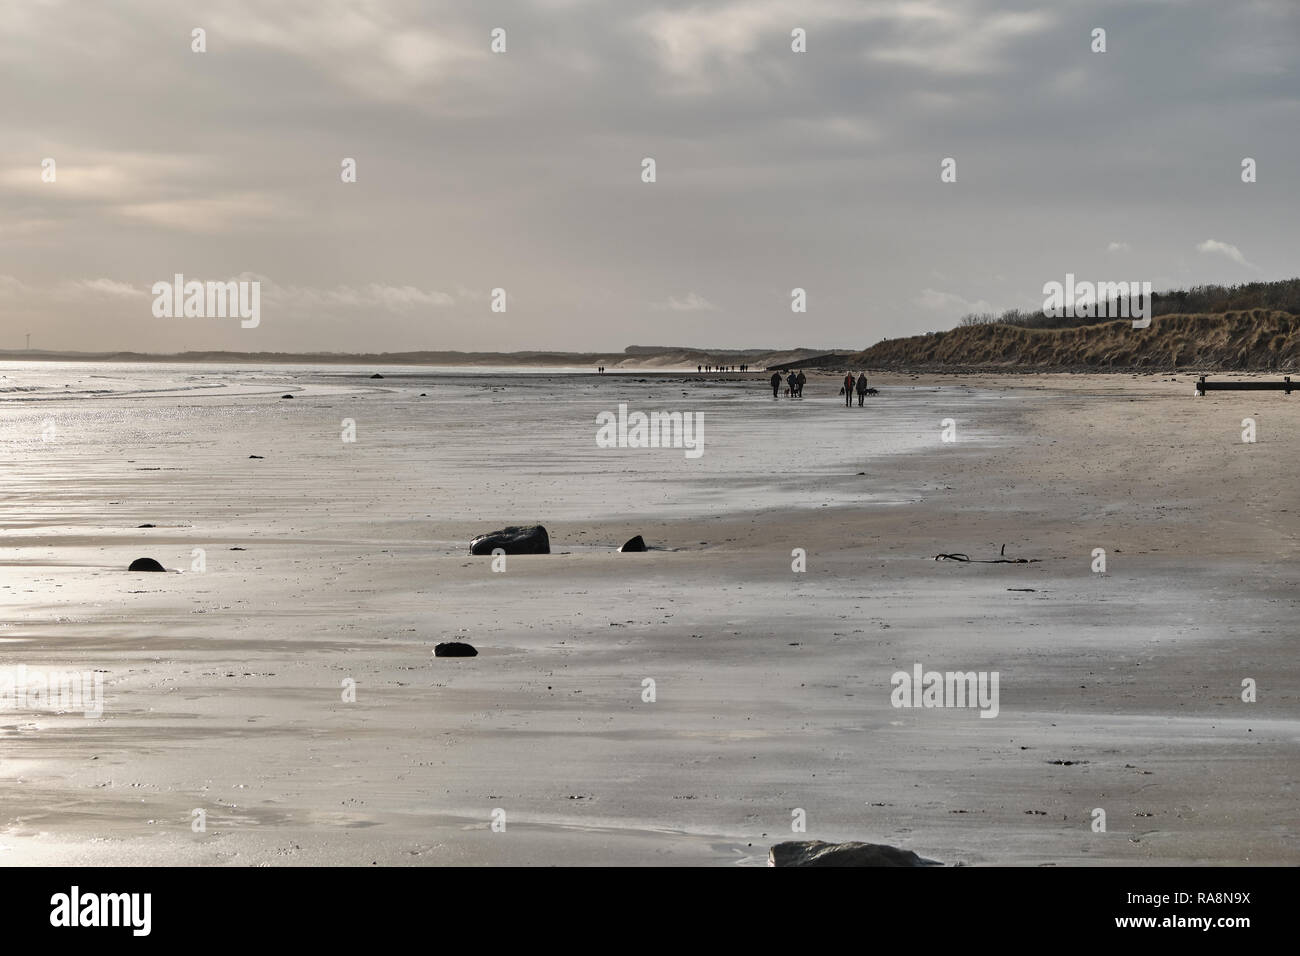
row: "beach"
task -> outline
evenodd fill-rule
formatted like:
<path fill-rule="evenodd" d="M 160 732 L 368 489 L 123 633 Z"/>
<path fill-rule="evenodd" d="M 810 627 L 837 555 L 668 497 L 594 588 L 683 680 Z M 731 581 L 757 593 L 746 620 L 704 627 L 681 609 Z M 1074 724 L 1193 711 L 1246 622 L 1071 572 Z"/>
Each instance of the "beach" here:
<path fill-rule="evenodd" d="M 812 373 L 803 400 L 773 399 L 766 376 L 496 370 L 9 363 L 1 366 L 0 666 L 102 673 L 103 715 L 0 708 L 0 865 L 766 865 L 769 846 L 792 838 L 889 843 L 950 865 L 1296 864 L 1297 672 L 1300 405 L 1279 393 L 1215 393 L 1194 399 L 1192 375 L 872 375 L 880 394 L 845 409 L 834 374 Z M 597 446 L 597 415 L 620 408 L 701 413 L 704 450 Z M 922 669 L 999 674 L 999 703 L 991 720 L 972 707 L 894 707 L 891 679 Z M 470 557 L 469 539 L 509 524 L 545 525 L 553 554 Z M 471 642 L 473 659 L 435 658 L 441 641 Z M 128 573 L 129 562 L 148 555 L 175 573 Z M 617 553 L 637 533 L 652 551 Z M 1257 441 L 1242 441 L 1243 418 L 1254 419 Z"/>

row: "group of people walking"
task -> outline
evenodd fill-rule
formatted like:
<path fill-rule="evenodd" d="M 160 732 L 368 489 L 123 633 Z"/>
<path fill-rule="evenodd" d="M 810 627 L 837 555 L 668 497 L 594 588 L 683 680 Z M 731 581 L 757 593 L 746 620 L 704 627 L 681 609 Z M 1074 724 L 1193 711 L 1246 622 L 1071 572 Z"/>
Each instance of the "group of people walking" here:
<path fill-rule="evenodd" d="M 796 373 L 791 371 L 786 378 L 786 396 L 794 398 L 801 398 L 803 388 L 806 382 L 806 377 L 801 370 Z M 773 391 L 773 397 L 778 399 L 782 381 L 780 372 L 774 372 L 770 380 Z"/>
<path fill-rule="evenodd" d="M 868 385 L 866 373 L 864 372 L 855 377 L 851 371 L 845 377 L 841 392 L 845 397 L 845 406 L 851 406 L 854 393 L 856 392 L 859 406 L 863 406 L 865 397 L 869 394 L 876 394 Z M 794 398 L 801 398 L 806 379 L 804 372 L 800 370 L 796 372 L 789 372 L 784 380 L 786 387 L 786 396 Z M 770 379 L 774 399 L 779 398 L 783 380 L 780 371 L 773 373 Z"/>
<path fill-rule="evenodd" d="M 852 397 L 856 387 L 858 399 L 858 405 L 862 406 L 869 389 L 865 372 L 860 374 L 855 378 L 852 372 L 848 372 L 845 377 L 842 392 L 844 394 L 846 407 L 852 406 Z"/>
<path fill-rule="evenodd" d="M 709 365 L 697 365 L 697 372 L 749 372 L 749 367 L 746 363 L 738 366 L 734 365 L 723 366 Z"/>

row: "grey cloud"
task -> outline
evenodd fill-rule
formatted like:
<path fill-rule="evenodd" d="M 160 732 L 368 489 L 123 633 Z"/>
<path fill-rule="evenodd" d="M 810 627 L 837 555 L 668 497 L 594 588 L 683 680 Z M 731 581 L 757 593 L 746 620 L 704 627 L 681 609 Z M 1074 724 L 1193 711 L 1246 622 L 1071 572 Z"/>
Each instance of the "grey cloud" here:
<path fill-rule="evenodd" d="M 1232 236 L 1262 276 L 1286 276 L 1300 257 L 1291 157 L 1297 152 L 1296 5 L 1287 3 L 940 3 L 935 0 L 737 0 L 610 4 L 590 2 L 440 3 L 393 0 L 210 4 L 128 0 L 112 4 L 14 4 L 0 38 L 0 83 L 21 93 L 0 101 L 0 255 L 22 289 L 1 293 L 0 332 L 11 345 L 27 330 L 46 348 L 612 348 L 634 343 L 864 346 L 884 336 L 922 331 L 965 303 L 998 309 L 1038 302 L 1043 282 L 1072 273 L 1102 276 L 1120 260 L 1107 247 L 1123 234 L 1125 276 L 1174 276 L 1179 281 L 1239 281 L 1243 269 L 1226 255 L 1187 255 L 1206 236 Z M 251 273 L 275 279 L 258 330 L 200 323 L 160 326 L 143 305 L 102 285 L 97 309 L 48 292 L 86 277 L 138 288 L 178 271 L 206 279 Z M 810 312 L 792 320 L 789 289 L 807 288 Z M 511 295 L 507 314 L 489 313 L 488 293 L 500 285 Z M 489 30 L 506 28 L 510 52 L 490 54 Z M 1259 183 L 1240 183 L 1241 157 L 1259 161 Z M 1088 52 L 1092 27 L 1108 29 L 1108 53 Z M 656 157 L 659 182 L 640 183 L 641 157 Z M 43 156 L 59 161 L 58 183 L 39 182 Z M 955 157 L 959 181 L 941 185 L 938 162 Z M 189 52 L 192 27 L 208 30 L 208 53 Z M 808 30 L 808 53 L 790 52 L 790 29 Z M 357 158 L 358 182 L 339 182 L 342 158 Z M 693 296 L 726 309 L 676 308 Z"/>

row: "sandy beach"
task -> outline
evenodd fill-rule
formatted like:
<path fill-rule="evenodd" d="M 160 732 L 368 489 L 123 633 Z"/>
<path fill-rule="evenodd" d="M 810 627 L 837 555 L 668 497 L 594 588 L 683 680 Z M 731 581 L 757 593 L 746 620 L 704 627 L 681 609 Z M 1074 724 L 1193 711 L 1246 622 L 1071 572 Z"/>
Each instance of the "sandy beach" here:
<path fill-rule="evenodd" d="M 396 369 L 241 368 L 13 363 L 1 366 L 0 666 L 103 672 L 104 715 L 0 709 L 0 864 L 765 865 L 770 845 L 795 838 L 890 843 L 950 865 L 1296 864 L 1298 558 L 1300 405 L 1279 393 L 1216 393 L 1195 399 L 1190 375 L 872 376 L 881 394 L 846 410 L 832 375 L 812 375 L 804 400 L 773 399 L 765 378 L 654 372 L 608 375 Z M 703 413 L 705 450 L 597 448 L 595 416 L 619 406 Z M 969 708 L 894 708 L 890 675 L 925 668 L 1000 674 L 997 718 Z M 504 573 L 467 551 L 474 535 L 533 521 L 549 529 L 553 554 L 508 557 Z M 435 644 L 469 641 L 478 658 L 434 658 Z M 934 561 L 941 552 L 994 560 L 1002 550 L 1028 564 Z M 150 555 L 177 573 L 127 573 L 128 563 Z M 616 553 L 636 533 L 655 550 Z M 1255 419 L 1257 442 L 1242 442 L 1243 418 Z M 1242 702 L 1243 679 L 1257 682 L 1257 701 Z M 793 811 L 806 814 L 806 833 L 792 833 Z"/>

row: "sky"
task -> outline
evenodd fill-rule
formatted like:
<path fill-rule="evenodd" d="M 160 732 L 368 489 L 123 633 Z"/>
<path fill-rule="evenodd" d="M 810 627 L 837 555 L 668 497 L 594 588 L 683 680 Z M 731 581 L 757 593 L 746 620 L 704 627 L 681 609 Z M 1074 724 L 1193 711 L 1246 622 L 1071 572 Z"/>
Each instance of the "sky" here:
<path fill-rule="evenodd" d="M 1300 1 L 1145 0 L 1022 3 L 975 0 L 545 0 L 430 2 L 411 0 L 22 0 L 0 6 L 0 347 L 75 350 L 189 351 L 619 350 L 626 346 L 864 348 L 884 338 L 950 328 L 967 312 L 1040 307 L 1047 281 L 1151 281 L 1157 290 L 1300 275 Z M 259 282 L 260 316 L 255 328 L 227 316 L 155 316 L 153 283 L 187 280 Z M 791 311 L 793 289 L 805 290 L 807 312 Z M 1242 159 L 1255 160 L 1256 182 L 1242 182 Z M 955 160 L 955 182 L 941 182 L 941 163 Z M 792 50 L 794 29 L 805 30 L 806 52 Z M 505 312 L 493 311 L 492 289 L 504 289 Z M 1105 29 L 1105 52 L 1093 52 L 1095 28 Z M 356 161 L 356 182 L 342 181 L 347 158 Z M 655 182 L 643 182 L 644 159 L 654 159 Z M 505 52 L 491 50 L 496 28 L 504 30 Z"/>

